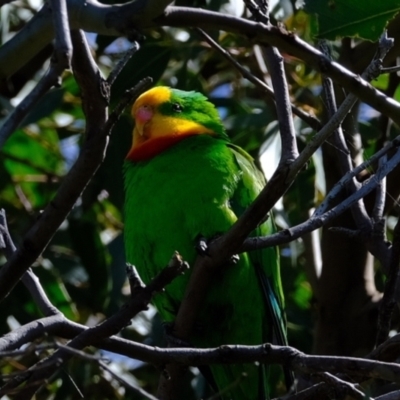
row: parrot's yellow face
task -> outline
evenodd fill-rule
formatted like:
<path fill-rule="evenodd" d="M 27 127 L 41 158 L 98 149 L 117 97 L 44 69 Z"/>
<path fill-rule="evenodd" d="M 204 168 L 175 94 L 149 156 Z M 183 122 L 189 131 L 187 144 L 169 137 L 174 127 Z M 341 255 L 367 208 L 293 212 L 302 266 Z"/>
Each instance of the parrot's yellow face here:
<path fill-rule="evenodd" d="M 135 161 L 145 160 L 151 158 L 186 137 L 198 134 L 214 134 L 214 131 L 193 119 L 193 112 L 189 109 L 189 105 L 183 101 L 177 96 L 175 96 L 171 89 L 167 87 L 155 87 L 144 93 L 137 99 L 132 108 L 131 114 L 135 121 L 135 126 L 133 132 L 133 145 L 126 158 Z"/>

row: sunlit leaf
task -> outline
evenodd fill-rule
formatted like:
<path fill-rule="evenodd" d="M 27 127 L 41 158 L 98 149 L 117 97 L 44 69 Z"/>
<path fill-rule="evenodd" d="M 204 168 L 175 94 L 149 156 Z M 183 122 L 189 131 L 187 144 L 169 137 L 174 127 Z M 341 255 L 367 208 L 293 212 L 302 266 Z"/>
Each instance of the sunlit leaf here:
<path fill-rule="evenodd" d="M 356 0 L 305 0 L 305 10 L 309 13 L 316 14 L 318 19 L 318 31 L 314 33 L 319 37 L 333 40 L 338 37 L 354 36 L 374 41 L 379 38 L 388 22 L 400 11 L 400 6 L 398 0 L 388 0 L 384 1 L 366 0 L 362 1 Z"/>

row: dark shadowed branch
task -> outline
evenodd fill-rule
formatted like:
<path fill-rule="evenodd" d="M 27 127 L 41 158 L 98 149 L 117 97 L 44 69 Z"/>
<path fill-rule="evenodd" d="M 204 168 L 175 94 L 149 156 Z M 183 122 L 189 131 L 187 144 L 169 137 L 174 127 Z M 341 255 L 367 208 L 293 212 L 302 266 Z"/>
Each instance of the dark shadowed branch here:
<path fill-rule="evenodd" d="M 335 398 L 347 398 L 349 397 L 356 400 L 363 400 L 367 397 L 363 392 L 358 389 L 355 384 L 345 381 L 329 373 L 325 372 L 319 375 L 322 381 L 333 387 L 335 394 Z M 374 400 L 373 398 L 369 397 L 369 400 Z"/>
<path fill-rule="evenodd" d="M 334 219 L 352 206 L 356 202 L 370 193 L 375 190 L 381 180 L 391 172 L 400 162 L 400 150 L 397 150 L 393 157 L 385 164 L 380 167 L 374 175 L 364 182 L 362 188 L 335 206 L 321 214 L 318 207 L 314 214 L 310 219 L 303 223 L 267 237 L 249 237 L 240 248 L 240 252 L 254 250 L 258 248 L 269 247 L 275 245 L 289 242 L 326 224 Z M 380 259 L 384 268 L 387 264 L 387 260 L 391 254 L 387 250 L 387 245 L 382 241 L 378 242 L 386 248 L 379 252 Z M 351 174 L 348 174 L 343 181 L 350 178 Z M 343 188 L 341 181 L 337 184 Z"/>
<path fill-rule="evenodd" d="M 131 299 L 116 313 L 97 326 L 85 329 L 68 343 L 68 347 L 75 350 L 80 350 L 101 340 L 116 334 L 129 324 L 131 319 L 139 312 L 145 310 L 148 306 L 154 294 L 159 292 L 175 278 L 185 272 L 188 266 L 177 253 L 172 258 L 168 266 L 164 269 L 145 287 L 140 286 L 136 286 L 135 292 L 131 294 Z M 19 385 L 26 382 L 26 386 L 20 390 L 18 394 L 19 398 L 29 399 L 47 379 L 51 376 L 67 361 L 75 354 L 68 349 L 64 348 L 60 348 L 50 356 L 44 359 L 19 375 L 15 379 L 11 379 L 0 389 L 0 397 L 11 391 L 15 390 Z"/>
<path fill-rule="evenodd" d="M 55 31 L 55 45 L 54 56 L 58 64 L 64 69 L 69 69 L 71 65 L 72 53 L 72 44 L 71 40 L 68 16 L 67 4 L 66 3 L 67 0 L 50 0 L 49 2 L 51 7 L 53 19 L 53 24 Z"/>
<path fill-rule="evenodd" d="M 264 50 L 266 64 L 269 71 L 275 95 L 276 108 L 279 124 L 279 131 L 281 139 L 281 156 L 279 165 L 288 165 L 296 159 L 299 155 L 297 145 L 291 110 L 288 87 L 285 74 L 283 59 L 276 47 L 267 46 Z"/>
<path fill-rule="evenodd" d="M 353 169 L 353 162 L 344 135 L 341 124 L 334 131 L 331 140 L 337 150 L 335 154 L 338 159 L 338 164 L 342 175 L 344 175 L 348 172 Z M 329 118 L 331 118 L 337 111 L 336 98 L 333 83 L 331 79 L 323 75 L 322 83 L 323 87 L 324 102 Z M 351 207 L 353 216 L 358 226 L 367 225 L 369 229 L 371 224 L 369 219 L 362 198 Z M 349 195 L 360 189 L 361 185 L 354 176 L 347 184 L 347 191 Z M 320 41 L 319 45 L 320 49 L 327 57 L 331 58 L 329 45 L 324 41 Z"/>
<path fill-rule="evenodd" d="M 148 393 L 144 390 L 138 386 L 134 385 L 130 382 L 129 382 L 121 376 L 113 371 L 105 362 L 100 361 L 98 362 L 101 368 L 106 371 L 115 379 L 121 383 L 127 390 L 132 392 L 137 395 L 139 395 L 144 398 L 150 400 L 157 400 L 157 398 Z"/>
<path fill-rule="evenodd" d="M 332 388 L 326 384 L 321 382 L 305 389 L 294 394 L 288 395 L 274 399 L 275 400 L 320 400 L 325 398 L 330 399 L 332 396 Z"/>
<path fill-rule="evenodd" d="M 275 96 L 276 109 L 279 125 L 279 130 L 281 141 L 281 155 L 279 165 L 287 165 L 294 161 L 299 155 L 298 151 L 295 131 L 291 111 L 291 106 L 283 59 L 279 51 L 276 47 L 268 46 L 263 46 L 263 52 L 266 64 L 272 84 Z M 259 1 L 256 3 L 251 0 L 245 0 L 245 3 L 250 10 L 255 20 L 268 26 L 272 26 L 269 21 L 269 17 L 266 13 L 269 7 L 266 1 Z"/>
<path fill-rule="evenodd" d="M 303 374 L 312 374 L 326 372 L 333 374 L 345 374 L 357 380 L 372 378 L 381 379 L 386 381 L 400 383 L 400 366 L 394 363 L 390 363 L 349 357 L 323 356 L 307 355 L 291 347 L 275 346 L 267 344 L 256 346 L 245 346 L 241 345 L 227 346 L 211 349 L 174 348 L 162 349 L 136 343 L 125 339 L 117 338 L 103 339 L 98 336 L 90 335 L 94 345 L 135 358 L 161 366 L 173 362 L 182 365 L 205 365 L 217 363 L 222 364 L 261 362 L 268 364 L 277 364 L 284 365 Z M 304 392 L 310 394 L 309 390 L 314 391 L 322 390 L 322 388 L 310 389 Z M 26 377 L 23 373 L 18 375 L 20 380 L 24 380 Z M 68 358 L 76 353 L 67 350 Z M 11 390 L 11 383 L 16 381 L 8 381 L 8 390 Z M 85 332 L 94 328 L 84 327 Z M 101 325 L 95 328 L 102 330 Z M 295 395 L 292 400 L 298 399 Z M 38 374 L 42 369 L 37 369 Z M 298 397 L 301 399 L 310 397 Z M 115 345 L 110 346 L 111 342 Z M 51 364 L 53 368 L 56 366 Z"/>
<path fill-rule="evenodd" d="M 371 353 L 366 356 L 370 359 L 375 359 L 390 362 L 396 360 L 400 355 L 400 334 L 397 334 L 390 338 L 389 338 L 384 342 L 376 347 Z"/>
<path fill-rule="evenodd" d="M 21 280 L 31 295 L 41 312 L 46 316 L 50 316 L 60 314 L 60 311 L 51 303 L 39 281 L 38 277 L 34 273 L 30 267 L 23 275 Z M 8 229 L 6 218 L 5 210 L 1 209 L 0 212 L 0 234 L 3 240 L 3 245 L 1 249 L 6 258 L 9 259 L 14 253 L 16 249 Z"/>
<path fill-rule="evenodd" d="M 139 44 L 136 42 L 134 42 L 131 47 L 123 56 L 118 62 L 113 70 L 112 70 L 107 79 L 107 82 L 111 87 L 120 73 L 132 56 L 134 54 L 139 50 Z"/>
<path fill-rule="evenodd" d="M 197 308 L 201 302 L 205 287 L 209 286 L 207 282 L 212 278 L 213 267 L 221 264 L 232 254 L 240 248 L 247 237 L 250 233 L 272 208 L 276 202 L 287 190 L 299 172 L 306 164 L 312 155 L 340 124 L 356 101 L 354 95 L 349 95 L 334 115 L 322 129 L 308 144 L 296 160 L 289 164 L 281 164 L 260 194 L 227 233 L 212 243 L 209 248 L 209 257 L 199 257 L 196 261 L 184 301 L 180 308 L 186 317 L 179 328 L 185 334 L 181 336 L 187 337 L 195 318 Z M 292 228 L 284 231 L 282 236 L 289 235 L 289 241 L 301 235 L 319 227 L 324 223 L 327 217 L 333 218 L 350 206 L 375 188 L 377 182 L 389 173 L 399 162 L 400 153 L 398 150 L 385 166 L 376 175 L 365 182 L 362 189 L 348 198 L 346 203 L 338 206 L 328 211 L 321 220 L 310 220 L 309 224 L 314 224 L 312 229 L 303 232 L 303 223 L 300 230 Z M 246 250 L 259 248 L 275 240 L 277 236 L 273 235 L 266 238 L 250 238 L 246 240 Z M 376 70 L 376 60 L 373 60 L 374 70 Z M 317 209 L 315 215 L 319 214 Z M 345 179 L 350 179 L 350 175 Z M 203 278 L 205 286 L 203 287 Z"/>
<path fill-rule="evenodd" d="M 324 73 L 347 90 L 353 93 L 360 99 L 400 124 L 400 104 L 378 91 L 361 78 L 338 64 L 331 61 L 320 52 L 293 34 L 280 28 L 212 11 L 192 8 L 168 6 L 162 15 L 163 7 L 170 3 L 169 1 L 161 2 L 158 7 L 151 7 L 142 9 L 133 7 L 131 2 L 124 5 L 102 5 L 93 0 L 84 4 L 78 0 L 68 0 L 67 3 L 72 27 L 107 35 L 119 35 L 122 28 L 141 29 L 156 25 L 161 26 L 194 27 L 217 29 L 233 32 L 248 36 L 255 43 L 274 46 L 285 52 L 302 60 L 317 71 Z M 49 8 L 45 6 L 42 11 L 29 22 L 26 27 L 0 49 L 0 58 L 9 60 L 0 67 L 0 77 L 7 77 L 26 63 L 29 59 L 49 42 L 53 35 L 53 28 L 48 22 L 50 14 Z M 31 41 L 25 41 L 29 37 Z"/>
<path fill-rule="evenodd" d="M 25 236 L 20 246 L 0 271 L 0 300 L 4 299 L 23 275 L 45 248 L 60 225 L 69 213 L 89 181 L 103 161 L 111 130 L 123 109 L 121 105 L 117 106 L 116 111 L 108 119 L 108 101 L 110 89 L 107 83 L 101 78 L 100 73 L 91 55 L 83 33 L 79 31 L 72 31 L 72 37 L 74 52 L 72 62 L 75 76 L 82 90 L 82 104 L 86 117 L 85 141 L 78 159 L 64 179 L 55 197 L 48 205 L 38 219 Z M 151 80 L 144 80 L 128 93 L 121 103 L 125 106 L 149 86 Z"/>
<path fill-rule="evenodd" d="M 56 29 L 56 33 L 55 48 L 49 69 L 34 88 L 8 116 L 2 126 L 0 132 L 0 148 L 2 147 L 10 135 L 16 130 L 23 120 L 38 102 L 43 95 L 54 86 L 59 86 L 61 82 L 61 75 L 65 69 L 69 69 L 72 55 L 72 46 L 70 36 L 67 11 L 66 0 L 51 0 L 53 22 Z"/>
<path fill-rule="evenodd" d="M 399 164 L 398 151 L 390 159 L 387 164 L 381 165 L 376 174 L 363 183 L 360 189 L 358 184 L 354 183 L 353 190 L 358 190 L 338 205 L 332 208 L 334 202 L 337 197 L 347 185 L 353 181 L 355 176 L 385 155 L 390 149 L 397 148 L 399 144 L 397 137 L 368 160 L 356 168 L 351 169 L 351 161 L 346 155 L 346 162 L 345 174 L 329 193 L 310 219 L 304 223 L 265 238 L 248 238 L 240 251 L 251 250 L 269 245 L 274 245 L 288 242 L 324 225 L 346 210 L 380 185 L 380 182 Z M 349 94 L 336 112 L 332 116 L 328 122 L 310 141 L 297 159 L 288 167 L 287 179 L 294 179 L 299 170 L 311 156 L 334 131 L 352 108 L 357 99 L 353 94 Z M 360 219 L 360 225 L 370 227 L 369 231 L 373 239 L 369 245 L 369 250 L 379 259 L 386 270 L 389 257 L 387 246 L 383 236 L 376 235 L 376 230 L 380 228 L 379 221 L 372 221 L 365 213 L 360 211 L 364 217 Z M 393 42 L 383 34 L 380 42 L 382 50 L 378 51 L 374 59 L 363 75 L 367 79 L 379 75 L 382 55 L 386 54 Z M 344 153 L 348 152 L 347 147 L 343 147 Z M 267 185 L 271 183 L 272 179 Z"/>
<path fill-rule="evenodd" d="M 255 85 L 263 90 L 270 98 L 275 99 L 275 95 L 273 89 L 264 82 L 258 78 L 250 72 L 244 67 L 236 61 L 234 57 L 229 53 L 229 51 L 223 48 L 210 36 L 201 29 L 197 28 L 196 30 L 204 39 L 208 44 L 215 49 L 235 67 L 243 76 Z M 291 108 L 292 112 L 304 121 L 309 125 L 315 130 L 321 129 L 321 125 L 320 121 L 316 117 L 291 104 Z"/>
<path fill-rule="evenodd" d="M 397 391 L 390 392 L 375 398 L 375 400 L 399 400 L 400 398 L 400 391 L 397 390 Z"/>
<path fill-rule="evenodd" d="M 290 105 L 285 95 L 286 90 L 284 84 L 280 86 L 279 76 L 283 75 L 283 69 L 278 66 L 276 54 L 270 54 L 267 58 L 271 63 L 270 72 L 278 82 L 273 84 L 277 101 L 283 108 L 280 119 L 282 126 L 281 130 L 282 150 L 281 162 L 271 179 L 256 199 L 246 210 L 227 233 L 210 244 L 207 257 L 199 255 L 196 261 L 173 327 L 173 335 L 184 341 L 188 341 L 198 313 L 213 276 L 213 272 L 216 267 L 222 265 L 231 255 L 236 253 L 251 232 L 272 208 L 278 199 L 287 191 L 299 172 L 317 149 L 340 125 L 357 100 L 355 94 L 349 94 L 335 113 L 331 117 L 326 125 L 315 136 L 298 157 L 291 158 L 297 154 L 294 132 L 286 121 L 290 113 Z M 365 182 L 362 188 L 352 194 L 343 202 L 332 208 L 323 215 L 309 221 L 294 228 L 286 229 L 281 236 L 290 241 L 323 225 L 335 218 L 376 188 L 378 183 L 400 163 L 400 151 L 398 150 L 387 163 L 379 168 L 376 174 Z M 178 366 L 168 366 L 168 379 L 162 376 L 159 388 L 159 394 L 166 399 L 173 399 L 179 388 L 179 378 L 184 370 Z M 386 54 L 392 44 L 392 40 L 382 40 L 382 49 L 378 52 L 363 75 L 367 79 L 379 76 L 382 63 L 382 55 Z M 259 248 L 278 237 L 274 235 L 266 238 L 249 238 L 246 242 L 246 250 L 250 250 L 249 242 L 253 245 L 253 249 Z M 372 249 L 384 262 L 388 254 L 383 241 L 379 241 L 382 246 Z"/>

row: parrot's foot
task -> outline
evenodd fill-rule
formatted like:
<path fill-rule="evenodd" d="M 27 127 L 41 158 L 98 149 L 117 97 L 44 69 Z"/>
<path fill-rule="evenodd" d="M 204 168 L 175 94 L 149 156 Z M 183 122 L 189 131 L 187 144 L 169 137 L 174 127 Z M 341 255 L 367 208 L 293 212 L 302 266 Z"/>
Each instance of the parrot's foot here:
<path fill-rule="evenodd" d="M 200 235 L 196 238 L 197 242 L 195 248 L 197 252 L 200 256 L 205 256 L 210 257 L 209 250 L 208 252 L 209 247 L 208 243 L 209 243 L 221 236 L 222 235 L 217 235 L 208 240 L 204 237 Z M 228 263 L 231 265 L 235 265 L 239 262 L 240 258 L 239 254 L 234 254 L 229 258 Z"/>
<path fill-rule="evenodd" d="M 233 254 L 230 258 L 229 260 L 230 264 L 236 265 L 239 262 L 240 258 L 239 254 Z"/>
<path fill-rule="evenodd" d="M 208 240 L 204 237 L 200 235 L 198 235 L 196 239 L 196 243 L 195 248 L 197 252 L 200 256 L 209 256 L 208 249 Z"/>
<path fill-rule="evenodd" d="M 173 323 L 171 322 L 165 322 L 163 325 L 164 327 L 166 339 L 169 346 L 174 347 L 193 347 L 191 344 L 185 341 L 180 339 L 173 335 Z"/>

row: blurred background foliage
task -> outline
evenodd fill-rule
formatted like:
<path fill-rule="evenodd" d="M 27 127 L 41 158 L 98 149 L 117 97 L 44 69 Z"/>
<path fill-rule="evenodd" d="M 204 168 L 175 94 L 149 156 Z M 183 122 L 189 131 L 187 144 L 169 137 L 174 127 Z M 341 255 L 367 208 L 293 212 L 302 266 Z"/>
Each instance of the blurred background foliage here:
<path fill-rule="evenodd" d="M 129 293 L 126 281 L 123 242 L 123 197 L 122 164 L 131 142 L 132 121 L 127 110 L 115 127 L 105 160 L 67 220 L 63 223 L 49 246 L 33 267 L 52 302 L 69 318 L 87 325 L 93 325 L 115 312 L 123 303 Z M 175 28 L 156 28 L 145 32 L 146 39 L 118 78 L 112 90 L 111 107 L 115 105 L 125 90 L 145 76 L 152 76 L 154 83 L 206 93 L 217 106 L 232 140 L 260 160 L 267 176 L 271 176 L 279 157 L 278 129 L 275 112 L 270 99 L 245 79 L 223 58 L 206 44 L 195 31 Z M 6 210 L 11 234 L 17 246 L 26 231 L 52 197 L 79 153 L 85 121 L 81 106 L 80 91 L 71 72 L 65 72 L 62 85 L 46 94 L 7 142 L 0 155 L 0 206 Z M 305 352 L 311 352 L 313 347 L 314 307 L 313 293 L 306 272 L 305 241 L 299 240 L 281 247 L 282 277 L 286 299 L 289 337 L 290 344 Z M 36 399 L 80 399 L 80 392 L 88 399 L 138 399 L 143 398 L 123 387 L 112 374 L 101 369 L 96 363 L 74 358 L 39 395 Z M 307 170 L 303 171 L 276 209 L 276 222 L 281 229 L 305 221 L 325 194 L 325 179 L 321 152 L 317 152 Z M 292 101 L 308 112 L 321 116 L 322 110 L 320 75 L 298 60 L 283 53 Z M 53 48 L 49 45 L 9 79 L 0 83 L 0 117 L 4 118 L 21 100 L 35 84 L 46 68 Z M 309 1 L 305 9 L 296 9 L 294 1 L 283 0 L 273 3 L 272 17 L 311 44 L 319 31 L 315 13 L 323 2 Z M 0 334 L 42 317 L 23 285 L 19 284 L 7 299 L 0 304 Z M 208 32 L 244 66 L 259 78 L 269 80 L 257 48 L 242 36 L 216 31 Z M 109 366 L 115 373 L 132 383 L 154 393 L 160 371 L 142 362 L 107 353 L 103 355 L 111 360 Z M 40 8 L 42 0 L 19 0 L 2 6 L 0 16 L 0 31 L 2 43 L 10 39 Z M 132 44 L 125 38 L 114 38 L 88 33 L 87 37 L 102 73 L 107 76 L 123 54 Z M 121 332 L 121 336 L 152 345 L 163 345 L 163 325 L 151 306 L 149 311 L 138 315 L 129 327 Z M 363 150 L 366 157 L 374 153 L 382 141 L 379 125 L 379 115 L 368 107 L 361 105 L 361 126 Z M 200 7 L 240 16 L 247 15 L 242 2 L 233 0 L 179 0 L 174 4 Z M 0 359 L 0 371 L 4 374 L 22 370 L 50 350 L 45 348 L 17 357 Z M 300 150 L 315 132 L 296 116 L 295 124 Z M 197 371 L 193 369 L 194 380 L 188 386 L 188 399 L 204 395 L 205 386 Z M 382 75 L 373 85 L 383 90 L 398 83 L 399 78 Z M 334 58 L 341 59 L 347 39 L 331 41 Z M 365 60 L 347 60 L 347 65 L 357 71 L 371 59 L 365 50 Z M 353 46 L 374 46 L 360 39 L 353 39 Z M 364 36 L 358 32 L 342 32 L 336 23 L 339 34 Z M 395 128 L 391 127 L 389 137 L 399 134 Z M 400 90 L 394 90 L 394 97 L 400 101 Z M 52 339 L 43 338 L 43 343 L 52 343 Z"/>

